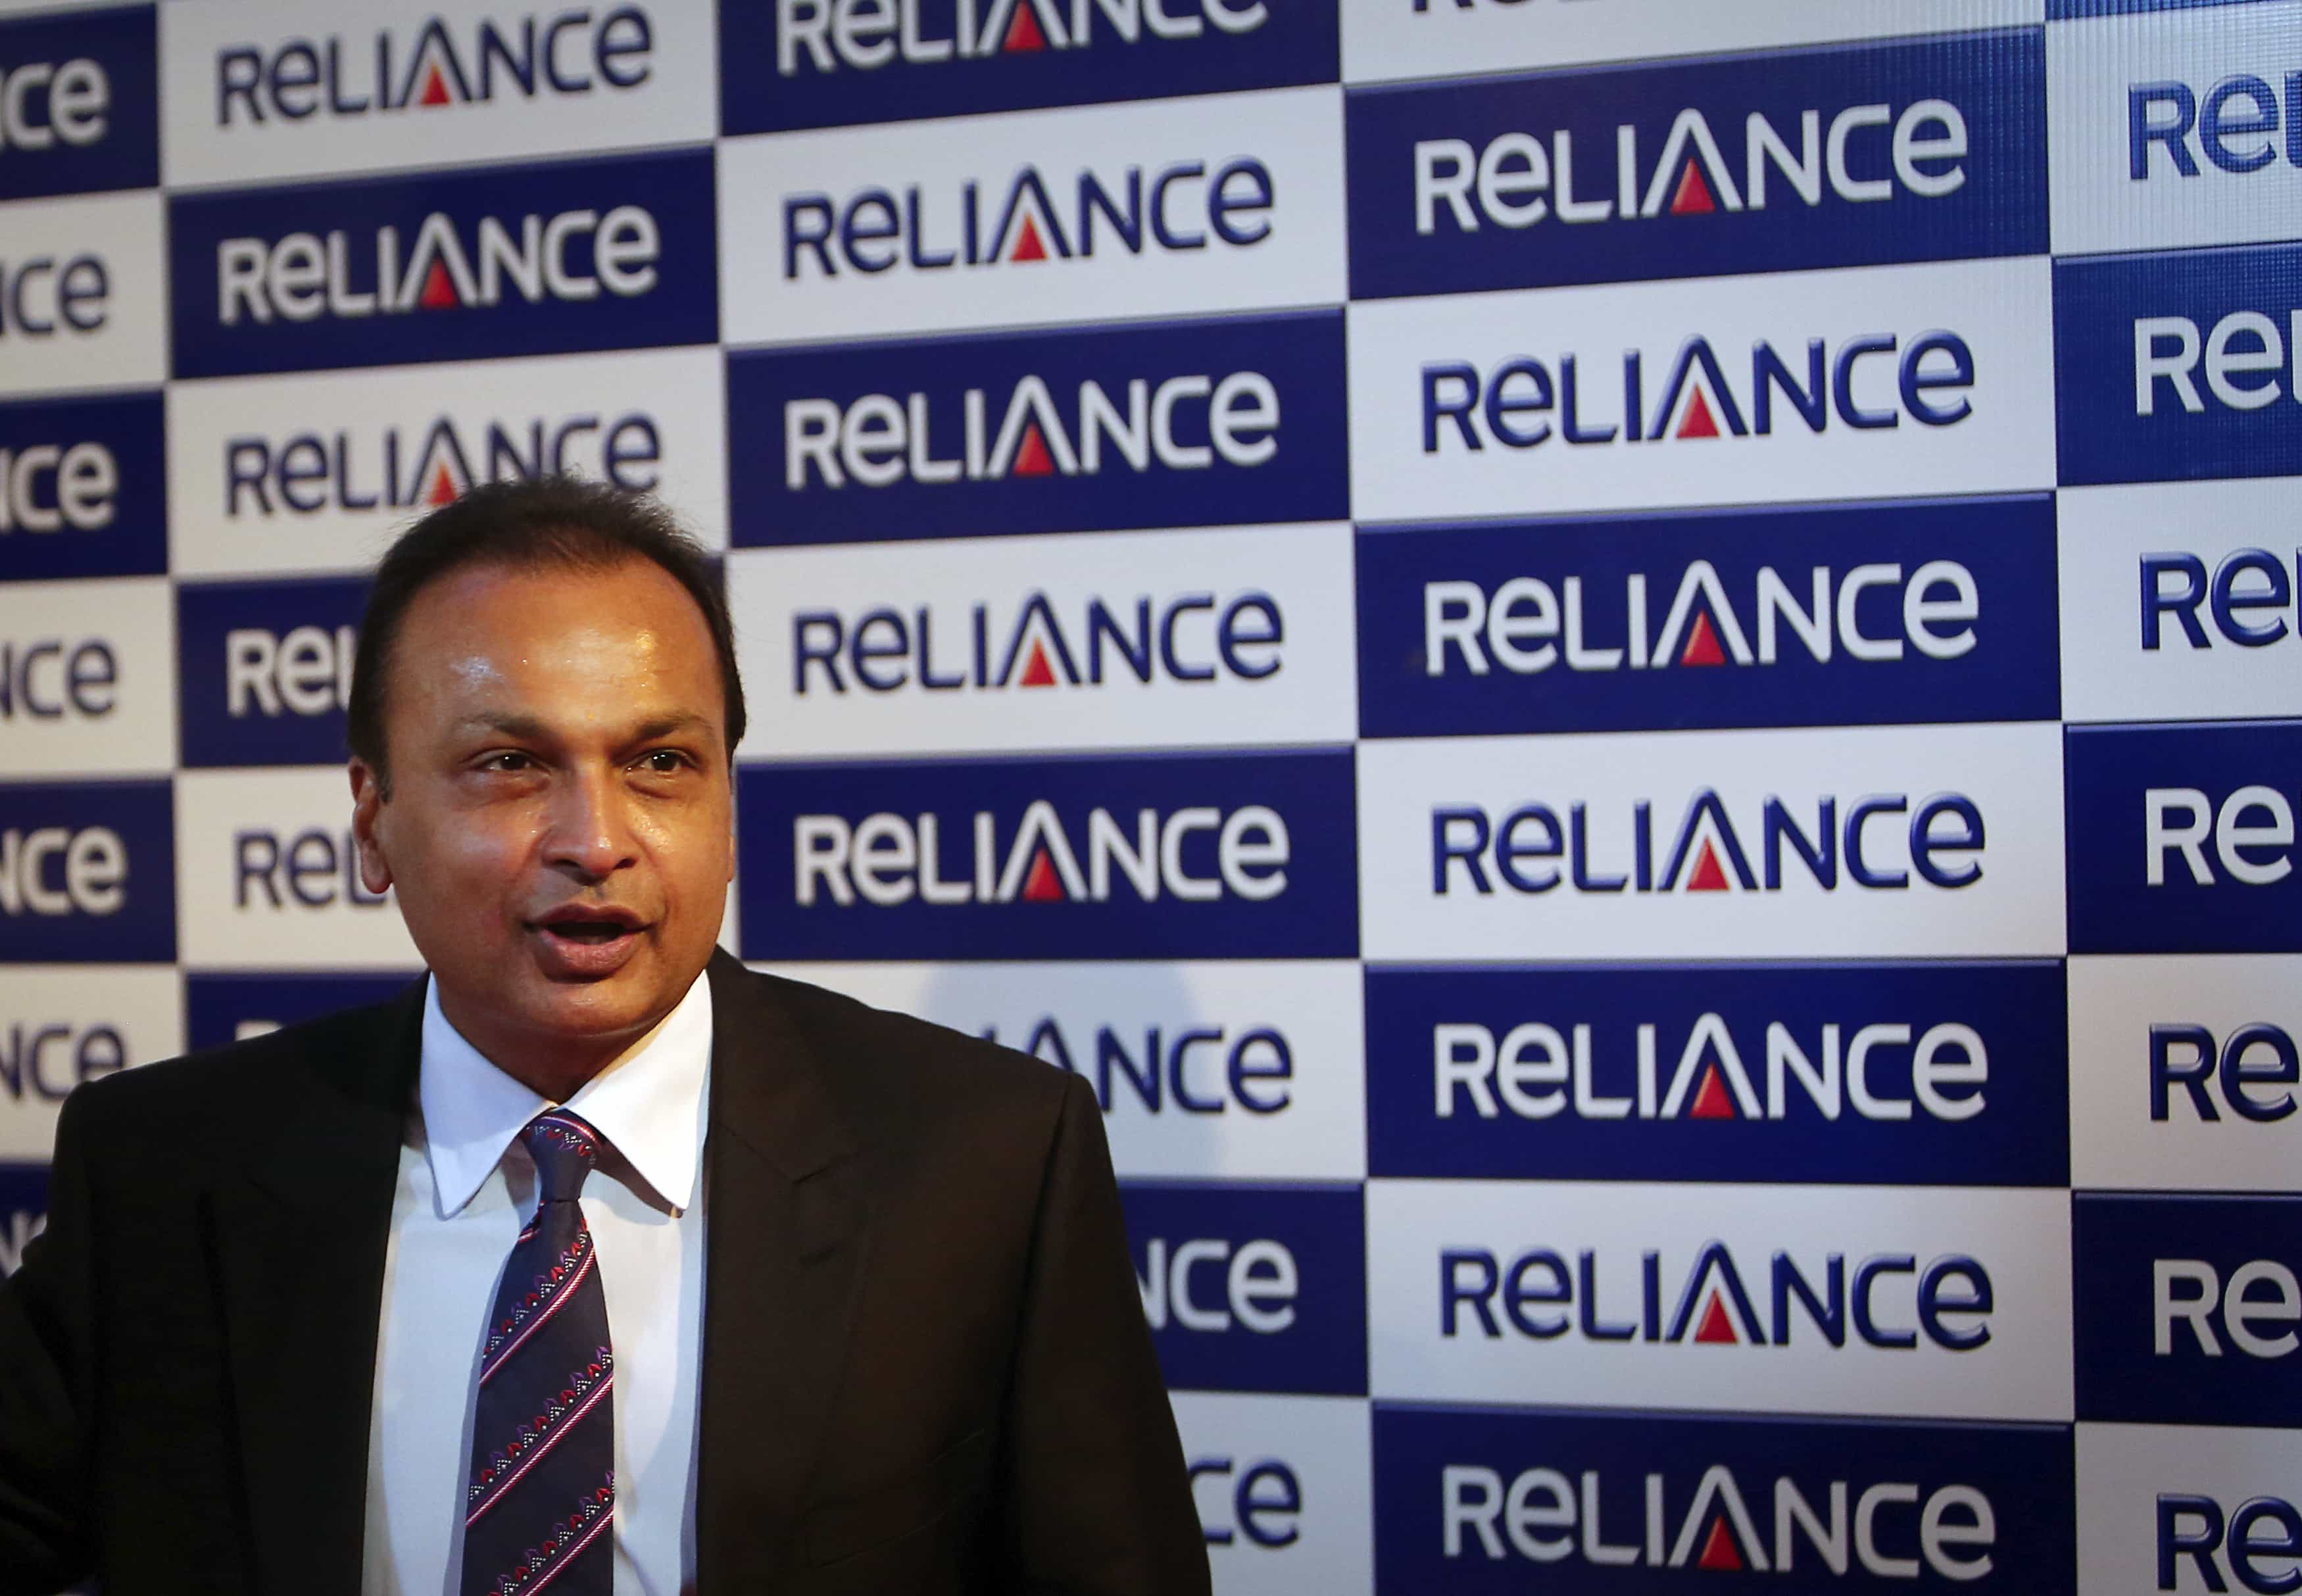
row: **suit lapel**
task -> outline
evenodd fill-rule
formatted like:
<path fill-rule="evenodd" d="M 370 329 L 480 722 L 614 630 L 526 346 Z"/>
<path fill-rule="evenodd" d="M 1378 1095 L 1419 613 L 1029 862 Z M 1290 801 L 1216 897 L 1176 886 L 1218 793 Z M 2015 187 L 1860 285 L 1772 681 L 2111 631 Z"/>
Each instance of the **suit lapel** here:
<path fill-rule="evenodd" d="M 333 1057 L 313 1057 L 269 1145 L 209 1191 L 208 1236 L 219 1285 L 256 1590 L 272 1596 L 312 1590 L 359 1588 L 374 1356 L 391 1204 L 404 1121 L 419 1054 L 423 987 L 420 982 Z"/>
<path fill-rule="evenodd" d="M 772 986 L 723 953 L 709 967 L 715 1008 L 707 1205 L 709 1233 L 701 1392 L 697 1520 L 699 1588 L 709 1591 L 743 1588 L 743 1578 L 788 1566 L 800 1553 L 796 1524 L 842 1366 L 868 1247 L 868 1206 L 859 1189 L 855 1138 L 824 1083 L 823 1066 L 773 995 Z"/>

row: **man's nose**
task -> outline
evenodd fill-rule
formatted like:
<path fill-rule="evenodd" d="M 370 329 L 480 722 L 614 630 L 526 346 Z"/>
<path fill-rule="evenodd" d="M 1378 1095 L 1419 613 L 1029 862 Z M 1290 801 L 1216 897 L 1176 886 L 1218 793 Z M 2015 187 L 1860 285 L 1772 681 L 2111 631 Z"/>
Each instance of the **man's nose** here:
<path fill-rule="evenodd" d="M 622 789 L 613 771 L 603 769 L 582 769 L 571 772 L 554 788 L 546 844 L 548 862 L 590 880 L 599 880 L 635 861 L 636 849 Z"/>

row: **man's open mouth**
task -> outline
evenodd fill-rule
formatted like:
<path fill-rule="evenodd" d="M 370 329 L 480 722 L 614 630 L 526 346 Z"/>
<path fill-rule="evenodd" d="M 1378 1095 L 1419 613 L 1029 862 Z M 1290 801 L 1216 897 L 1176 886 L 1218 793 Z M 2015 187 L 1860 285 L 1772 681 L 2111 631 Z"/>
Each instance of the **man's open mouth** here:
<path fill-rule="evenodd" d="M 596 921 L 565 921 L 553 923 L 547 928 L 555 934 L 576 941 L 588 943 L 603 943 L 628 934 L 628 928 L 612 922 Z"/>

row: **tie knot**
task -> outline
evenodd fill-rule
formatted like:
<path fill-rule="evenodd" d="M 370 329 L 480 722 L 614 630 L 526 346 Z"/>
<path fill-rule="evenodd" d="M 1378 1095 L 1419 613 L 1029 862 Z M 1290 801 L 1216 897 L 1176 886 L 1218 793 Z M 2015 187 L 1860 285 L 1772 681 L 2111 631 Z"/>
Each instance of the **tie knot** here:
<path fill-rule="evenodd" d="M 596 1164 L 600 1145 L 597 1134 L 586 1122 L 567 1111 L 552 1109 L 536 1116 L 522 1133 L 538 1172 L 542 1202 L 573 1201 L 578 1197 L 585 1178 Z"/>

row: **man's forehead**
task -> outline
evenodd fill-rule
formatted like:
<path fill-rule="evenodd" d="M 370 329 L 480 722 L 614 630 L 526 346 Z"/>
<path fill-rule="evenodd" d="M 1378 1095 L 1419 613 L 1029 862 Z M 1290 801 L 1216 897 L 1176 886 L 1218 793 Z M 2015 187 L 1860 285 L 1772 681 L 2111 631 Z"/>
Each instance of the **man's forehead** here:
<path fill-rule="evenodd" d="M 519 665 L 545 664 L 604 647 L 629 659 L 634 666 L 676 668 L 688 655 L 708 667 L 717 657 L 702 609 L 676 577 L 651 562 L 634 559 L 601 567 L 475 566 L 447 574 L 415 597 L 402 631 L 436 638 L 442 651 L 433 658 L 452 671 L 474 676 L 475 685 Z"/>
<path fill-rule="evenodd" d="M 449 573 L 415 597 L 393 653 L 393 673 L 411 695 L 452 712 L 454 727 L 535 734 L 572 729 L 571 717 L 636 736 L 645 724 L 673 729 L 704 720 L 720 709 L 718 657 L 701 608 L 676 578 L 649 561 L 634 559 L 601 567 L 476 565 Z"/>

